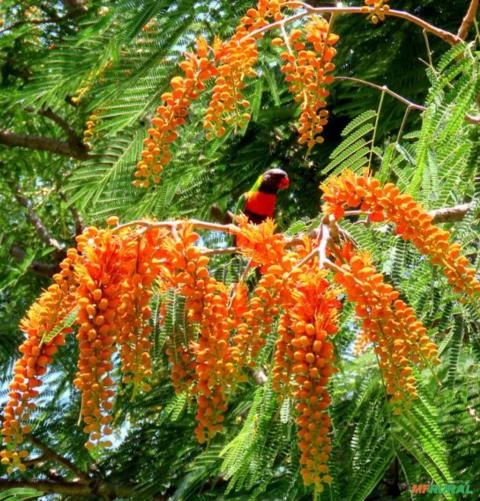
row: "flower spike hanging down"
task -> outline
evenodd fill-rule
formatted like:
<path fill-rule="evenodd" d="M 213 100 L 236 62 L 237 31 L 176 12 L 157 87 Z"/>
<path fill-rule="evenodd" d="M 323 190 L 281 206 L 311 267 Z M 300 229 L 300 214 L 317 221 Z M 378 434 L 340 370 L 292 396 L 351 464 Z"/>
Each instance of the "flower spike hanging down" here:
<path fill-rule="evenodd" d="M 468 259 L 460 254 L 461 246 L 457 243 L 449 243 L 450 233 L 432 224 L 432 218 L 425 209 L 408 194 L 401 194 L 399 188 L 390 182 L 382 187 L 380 181 L 367 175 L 359 175 L 347 170 L 321 185 L 324 200 L 323 213 L 333 215 L 337 221 L 342 219 L 346 209 L 359 207 L 363 211 L 370 212 L 370 221 L 389 221 L 395 224 L 395 231 L 402 238 L 411 242 L 421 253 L 430 257 L 432 264 L 439 265 L 456 292 L 461 292 L 471 295 L 480 293 L 480 283 L 477 279 L 475 271 L 470 265 Z"/>
<path fill-rule="evenodd" d="M 323 143 L 322 132 L 328 120 L 328 113 L 325 100 L 329 93 L 325 86 L 331 84 L 334 79 L 330 73 L 336 68 L 332 61 L 337 52 L 334 46 L 340 37 L 330 31 L 330 24 L 323 18 L 315 17 L 302 29 L 293 29 L 285 40 L 277 38 L 272 41 L 275 46 L 286 46 L 288 50 L 282 52 L 281 57 L 285 62 L 281 69 L 289 86 L 289 90 L 294 96 L 295 101 L 299 103 L 301 108 L 298 130 L 300 134 L 299 143 L 307 146 L 310 151 L 317 143 Z"/>
<path fill-rule="evenodd" d="M 13 379 L 9 386 L 8 400 L 3 412 L 3 423 L 2 432 L 4 443 L 8 444 L 8 448 L 1 452 L 1 462 L 11 469 L 17 467 L 23 470 L 25 466 L 21 464 L 21 459 L 27 455 L 27 451 L 19 450 L 25 434 L 29 433 L 30 427 L 27 423 L 31 412 L 36 408 L 33 399 L 39 394 L 38 389 L 42 384 L 40 377 L 44 375 L 60 345 L 65 344 L 65 336 L 73 331 L 69 325 L 64 325 L 75 310 L 76 306 L 75 290 L 76 284 L 73 268 L 79 255 L 71 248 L 60 265 L 60 272 L 53 277 L 54 281 L 48 288 L 30 308 L 19 326 L 26 336 L 25 341 L 18 347 L 23 356 L 15 363 Z"/>
<path fill-rule="evenodd" d="M 414 310 L 399 299 L 399 293 L 390 285 L 384 282 L 382 274 L 377 272 L 368 253 L 355 253 L 347 250 L 343 255 L 346 262 L 338 264 L 342 267 L 334 276 L 334 280 L 345 289 L 348 299 L 354 303 L 357 317 L 362 321 L 362 338 L 366 338 L 373 345 L 386 386 L 387 393 L 392 396 L 392 402 L 400 407 L 411 401 L 417 394 L 415 377 L 413 375 L 413 367 L 421 368 L 438 363 L 438 349 L 428 336 L 426 328 L 415 316 Z"/>
<path fill-rule="evenodd" d="M 175 76 L 170 80 L 171 90 L 162 95 L 163 104 L 157 108 L 155 116 L 152 120 L 152 127 L 148 130 L 149 136 L 144 142 L 144 148 L 141 161 L 138 162 L 135 174 L 136 179 L 132 184 L 137 187 L 145 188 L 149 186 L 151 182 L 158 185 L 163 167 L 169 163 L 171 157 L 170 146 L 178 137 L 177 129 L 185 123 L 190 105 L 200 94 L 205 88 L 204 82 L 216 74 L 215 64 L 209 57 L 209 50 L 206 40 L 198 39 L 195 53 L 186 53 L 186 59 L 179 64 L 185 76 Z"/>

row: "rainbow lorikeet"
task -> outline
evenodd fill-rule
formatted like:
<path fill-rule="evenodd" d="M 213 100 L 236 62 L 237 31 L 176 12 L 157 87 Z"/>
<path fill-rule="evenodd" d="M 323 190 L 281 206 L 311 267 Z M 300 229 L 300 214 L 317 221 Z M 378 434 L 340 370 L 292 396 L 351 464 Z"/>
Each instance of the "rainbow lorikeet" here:
<path fill-rule="evenodd" d="M 267 171 L 260 176 L 250 190 L 242 195 L 236 207 L 235 213 L 243 212 L 248 217 L 249 221 L 258 224 L 264 221 L 265 219 L 274 217 L 278 191 L 289 187 L 290 182 L 287 173 L 281 169 L 275 168 Z"/>

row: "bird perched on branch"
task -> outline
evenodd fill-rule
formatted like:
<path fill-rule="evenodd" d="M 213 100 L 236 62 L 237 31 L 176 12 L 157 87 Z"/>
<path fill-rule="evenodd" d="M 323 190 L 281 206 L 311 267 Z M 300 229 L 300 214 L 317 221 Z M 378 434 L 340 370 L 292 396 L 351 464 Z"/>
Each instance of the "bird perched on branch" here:
<path fill-rule="evenodd" d="M 226 223 L 231 223 L 235 214 L 243 213 L 248 217 L 249 221 L 258 224 L 269 218 L 275 217 L 275 211 L 278 191 L 288 188 L 290 183 L 287 173 L 281 169 L 275 168 L 262 173 L 250 190 L 242 195 L 237 204 L 233 213 L 228 212 L 225 216 L 217 206 L 212 206 L 211 211 L 212 217 L 219 221 Z"/>
<path fill-rule="evenodd" d="M 264 221 L 265 219 L 274 217 L 278 191 L 289 188 L 289 179 L 287 173 L 281 169 L 275 168 L 267 171 L 261 175 L 251 189 L 240 198 L 238 209 L 248 217 L 249 221 L 258 224 Z"/>

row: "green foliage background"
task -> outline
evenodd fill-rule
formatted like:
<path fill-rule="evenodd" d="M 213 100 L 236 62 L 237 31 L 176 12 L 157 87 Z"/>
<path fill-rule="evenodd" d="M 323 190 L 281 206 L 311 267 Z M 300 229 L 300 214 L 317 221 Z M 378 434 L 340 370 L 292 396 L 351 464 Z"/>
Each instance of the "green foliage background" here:
<path fill-rule="evenodd" d="M 185 50 L 198 35 L 228 37 L 252 1 L 136 0 L 41 2 L 4 0 L 0 7 L 5 26 L 14 26 L 0 34 L 0 129 L 66 141 L 65 130 L 38 111 L 52 108 L 81 139 L 87 118 L 94 112 L 100 118 L 88 148 L 89 159 L 69 158 L 43 151 L 0 145 L 0 223 L 2 227 L 0 255 L 0 358 L 2 381 L 7 382 L 21 337 L 17 323 L 49 278 L 32 271 L 34 263 L 55 264 L 59 252 L 40 239 L 16 193 L 22 193 L 53 236 L 67 247 L 74 243 L 78 212 L 86 224 L 101 224 L 112 213 L 125 221 L 146 216 L 161 219 L 184 217 L 209 218 L 212 203 L 228 210 L 264 169 L 278 165 L 288 170 L 292 188 L 279 198 L 279 227 L 294 234 L 312 227 L 320 209 L 319 181 L 345 168 L 359 170 L 370 162 L 381 181 L 392 180 L 431 209 L 475 202 L 464 219 L 448 226 L 477 270 L 480 262 L 478 212 L 480 152 L 479 126 L 465 121 L 465 114 L 478 115 L 480 88 L 477 25 L 471 30 L 469 41 L 452 49 L 429 34 L 427 46 L 421 29 L 395 18 L 375 27 L 361 16 L 337 17 L 334 28 L 340 35 L 336 74 L 382 84 L 426 108 L 423 113 L 407 108 L 387 94 L 346 81 L 334 83 L 329 101 L 331 116 L 324 142 L 308 155 L 298 144 L 294 124 L 298 112 L 280 74 L 277 54 L 264 39 L 260 44 L 259 78 L 250 81 L 245 92 L 252 104 L 252 120 L 245 130 L 229 132 L 226 137 L 207 143 L 201 128 L 208 96 L 195 104 L 160 185 L 143 191 L 132 188 L 130 183 L 149 121 Z M 480 492 L 480 393 L 479 382 L 480 344 L 478 303 L 460 301 L 439 273 L 408 244 L 393 236 L 388 228 L 344 223 L 361 247 L 371 250 L 380 269 L 415 310 L 441 347 L 442 364 L 435 373 L 420 374 L 420 398 L 413 408 L 401 417 L 391 416 L 374 356 L 352 357 L 350 348 L 357 331 L 352 307 L 345 307 L 337 343 L 340 372 L 331 379 L 334 453 L 330 464 L 335 481 L 320 499 L 347 500 L 411 498 L 406 485 L 422 482 L 471 482 L 473 491 Z M 59 354 L 47 380 L 34 422 L 34 434 L 94 477 L 131 488 L 131 499 L 309 499 L 312 493 L 301 484 L 291 401 L 279 402 L 269 383 L 259 386 L 253 379 L 243 386 L 229 408 L 224 432 L 205 448 L 194 441 L 194 410 L 184 395 L 174 396 L 162 347 L 183 321 L 181 298 L 175 298 L 164 326 L 155 326 L 155 378 L 152 391 L 132 401 L 129 388 L 120 388 L 115 410 L 116 444 L 113 450 L 86 452 L 82 429 L 77 426 L 80 399 L 71 386 L 77 361 L 73 339 Z M 466 2 L 392 1 L 392 7 L 405 10 L 455 33 L 467 9 Z M 48 479 L 50 468 L 59 466 L 48 461 L 12 479 Z M 234 279 L 240 263 L 225 257 L 216 259 L 217 272 Z M 43 492 L 29 489 L 0 492 L 0 499 L 32 499 Z M 37 18 L 53 20 L 39 25 L 25 22 L 25 10 L 34 6 Z M 274 340 L 273 334 L 260 360 L 268 372 Z M 24 250 L 22 261 L 11 254 L 13 245 Z M 72 473 L 60 468 L 60 474 L 68 480 Z"/>

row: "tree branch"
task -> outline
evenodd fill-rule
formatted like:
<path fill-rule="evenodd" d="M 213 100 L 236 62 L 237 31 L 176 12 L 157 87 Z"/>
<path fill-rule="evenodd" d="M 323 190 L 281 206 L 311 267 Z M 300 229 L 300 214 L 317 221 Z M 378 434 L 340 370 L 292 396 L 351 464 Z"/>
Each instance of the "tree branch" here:
<path fill-rule="evenodd" d="M 0 144 L 11 147 L 20 147 L 42 151 L 45 151 L 77 159 L 84 160 L 90 157 L 87 148 L 83 145 L 80 147 L 75 147 L 68 142 L 62 141 L 56 139 L 39 136 L 27 135 L 15 133 L 7 130 L 0 129 Z"/>
<path fill-rule="evenodd" d="M 53 237 L 43 222 L 33 209 L 31 201 L 23 195 L 20 191 L 18 187 L 13 185 L 12 187 L 13 193 L 18 203 L 27 209 L 28 218 L 31 223 L 34 227 L 40 239 L 46 244 L 56 249 L 63 252 L 64 247 L 58 240 Z"/>
<path fill-rule="evenodd" d="M 480 115 L 476 116 L 470 114 L 466 114 L 465 116 L 465 120 L 470 123 L 475 125 L 479 125 L 480 123 Z"/>
<path fill-rule="evenodd" d="M 47 263 L 35 260 L 31 262 L 28 268 L 31 271 L 36 274 L 47 277 L 51 277 L 51 276 L 59 271 L 59 262 L 51 263 Z M 26 256 L 25 250 L 15 244 L 10 247 L 10 255 L 20 262 L 24 260 Z"/>
<path fill-rule="evenodd" d="M 381 92 L 384 92 L 389 95 L 406 105 L 410 109 L 414 109 L 420 111 L 425 111 L 426 107 L 413 102 L 393 91 L 385 85 L 381 86 L 372 82 L 353 77 L 337 76 L 333 79 L 340 81 L 350 81 L 365 86 L 375 89 Z M 467 113 L 465 116 L 465 121 L 472 124 L 476 125 L 480 124 L 480 116 L 475 116 Z"/>
<path fill-rule="evenodd" d="M 69 204 L 66 196 L 63 192 L 59 192 L 60 197 L 68 206 L 73 218 L 75 226 L 75 233 L 76 235 L 80 235 L 83 231 L 86 225 L 85 224 L 80 214 L 76 208 L 75 206 Z"/>
<path fill-rule="evenodd" d="M 454 222 L 459 221 L 463 219 L 468 212 L 475 208 L 475 202 L 471 202 L 451 207 L 443 208 L 430 211 L 429 213 L 433 218 L 433 223 Z"/>
<path fill-rule="evenodd" d="M 56 462 L 71 472 L 81 480 L 85 482 L 91 481 L 87 474 L 66 458 L 62 456 L 57 453 L 47 445 L 37 438 L 31 435 L 28 435 L 28 440 L 36 447 L 40 449 L 43 453 L 43 458 L 52 460 Z"/>
<path fill-rule="evenodd" d="M 94 496 L 105 497 L 108 499 L 113 499 L 117 497 L 132 497 L 135 493 L 133 487 L 128 487 L 101 481 L 97 484 L 92 482 L 88 483 L 80 482 L 54 480 L 56 481 L 44 480 L 10 480 L 0 479 L 0 491 L 15 488 L 31 488 L 36 489 L 44 493 L 52 493 L 61 494 L 69 496 Z M 162 500 L 167 498 L 157 496 L 156 499 Z"/>
<path fill-rule="evenodd" d="M 47 118 L 51 120 L 59 126 L 67 135 L 69 144 L 74 148 L 80 150 L 86 150 L 85 146 L 82 141 L 77 134 L 75 130 L 71 127 L 69 123 L 50 108 L 38 110 L 38 114 Z"/>
<path fill-rule="evenodd" d="M 469 8 L 462 22 L 457 34 L 457 37 L 463 40 L 465 40 L 467 36 L 469 31 L 475 20 L 479 5 L 479 0 L 471 0 Z"/>

